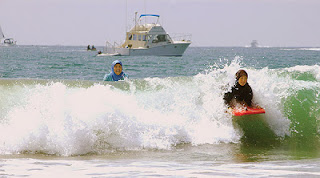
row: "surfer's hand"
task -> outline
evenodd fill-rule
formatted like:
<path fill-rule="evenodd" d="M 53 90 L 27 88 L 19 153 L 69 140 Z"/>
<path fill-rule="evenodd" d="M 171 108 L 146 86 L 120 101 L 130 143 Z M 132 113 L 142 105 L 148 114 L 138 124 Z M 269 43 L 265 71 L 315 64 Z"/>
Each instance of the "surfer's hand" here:
<path fill-rule="evenodd" d="M 225 113 L 228 113 L 232 111 L 232 107 L 229 106 L 227 109 L 226 111 L 225 109 Z"/>

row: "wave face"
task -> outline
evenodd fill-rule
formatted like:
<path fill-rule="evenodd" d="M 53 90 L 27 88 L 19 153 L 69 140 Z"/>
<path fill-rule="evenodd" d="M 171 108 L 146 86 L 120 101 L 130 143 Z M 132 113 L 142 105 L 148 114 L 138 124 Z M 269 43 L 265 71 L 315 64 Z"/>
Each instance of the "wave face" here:
<path fill-rule="evenodd" d="M 0 150 L 1 154 L 34 153 L 54 154 L 66 156 L 88 154 L 92 153 L 97 154 L 119 151 L 150 149 L 173 149 L 178 145 L 187 143 L 195 146 L 205 144 L 236 143 L 241 141 L 242 133 L 234 127 L 231 116 L 225 112 L 226 108 L 222 98 L 224 93 L 229 90 L 234 80 L 234 75 L 239 68 L 244 68 L 249 74 L 248 82 L 254 91 L 254 101 L 266 110 L 264 120 L 277 137 L 284 140 L 289 137 L 289 142 L 296 144 L 310 139 L 314 142 L 318 142 L 320 113 L 320 73 L 319 66 L 297 66 L 289 68 L 275 69 L 262 68 L 258 69 L 242 67 L 237 59 L 223 67 L 213 67 L 205 73 L 186 77 L 148 78 L 111 83 L 107 82 L 42 80 L 24 79 L 0 79 Z"/>

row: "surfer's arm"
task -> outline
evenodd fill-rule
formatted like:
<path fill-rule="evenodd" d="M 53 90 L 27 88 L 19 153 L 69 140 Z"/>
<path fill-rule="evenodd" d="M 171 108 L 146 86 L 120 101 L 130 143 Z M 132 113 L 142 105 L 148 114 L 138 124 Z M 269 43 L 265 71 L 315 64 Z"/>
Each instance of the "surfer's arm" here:
<path fill-rule="evenodd" d="M 253 93 L 251 88 L 248 84 L 248 90 L 247 88 L 248 91 L 246 95 L 244 100 L 248 106 L 252 106 L 252 103 Z"/>
<path fill-rule="evenodd" d="M 233 97 L 233 93 L 232 92 L 228 92 L 224 94 L 224 98 L 223 98 L 226 105 L 228 105 L 229 108 L 230 106 L 230 104 Z"/>

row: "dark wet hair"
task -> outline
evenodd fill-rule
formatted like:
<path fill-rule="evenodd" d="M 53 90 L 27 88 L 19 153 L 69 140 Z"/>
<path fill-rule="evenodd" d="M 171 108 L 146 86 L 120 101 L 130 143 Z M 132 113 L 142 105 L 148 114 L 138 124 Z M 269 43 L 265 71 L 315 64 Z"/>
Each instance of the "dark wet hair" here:
<path fill-rule="evenodd" d="M 239 70 L 236 74 L 236 78 L 238 81 L 240 77 L 244 76 L 248 77 L 248 75 L 246 71 L 244 70 Z"/>

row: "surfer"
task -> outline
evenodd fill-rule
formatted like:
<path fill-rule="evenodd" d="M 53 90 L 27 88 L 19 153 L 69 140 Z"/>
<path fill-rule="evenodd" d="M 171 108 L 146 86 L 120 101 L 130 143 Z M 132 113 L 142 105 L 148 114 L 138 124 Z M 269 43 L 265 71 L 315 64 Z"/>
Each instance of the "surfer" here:
<path fill-rule="evenodd" d="M 236 74 L 236 81 L 235 85 L 231 88 L 231 92 L 228 92 L 224 94 L 224 100 L 226 105 L 233 108 L 235 105 L 235 103 L 238 103 L 245 106 L 252 106 L 252 102 L 253 94 L 252 90 L 250 86 L 247 82 L 248 75 L 246 71 L 244 70 L 239 70 Z"/>
<path fill-rule="evenodd" d="M 108 74 L 108 73 L 105 75 L 103 80 L 106 81 L 113 81 L 124 80 L 124 78 L 128 78 L 128 74 L 127 76 L 122 70 L 122 62 L 118 60 L 116 60 L 112 63 L 111 70 L 112 72 Z"/>

